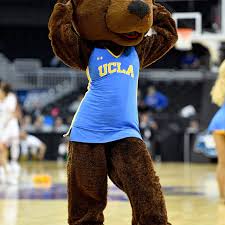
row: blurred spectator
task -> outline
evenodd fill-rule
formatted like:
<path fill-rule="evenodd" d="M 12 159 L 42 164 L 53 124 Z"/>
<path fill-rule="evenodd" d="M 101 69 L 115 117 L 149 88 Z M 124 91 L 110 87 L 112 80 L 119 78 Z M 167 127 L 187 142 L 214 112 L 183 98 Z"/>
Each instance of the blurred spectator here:
<path fill-rule="evenodd" d="M 24 158 L 29 158 L 30 155 L 33 158 L 31 159 L 43 160 L 45 155 L 46 150 L 46 146 L 41 140 L 36 137 L 32 135 L 27 134 L 24 130 L 20 135 L 21 145 L 21 157 Z"/>
<path fill-rule="evenodd" d="M 200 66 L 200 61 L 198 57 L 191 51 L 189 51 L 181 57 L 181 68 L 184 69 L 198 69 Z"/>
<path fill-rule="evenodd" d="M 53 116 L 49 115 L 45 115 L 44 117 L 43 115 L 43 121 L 44 125 L 52 128 L 54 125 L 54 120 Z"/>
<path fill-rule="evenodd" d="M 29 115 L 25 115 L 22 120 L 21 125 L 21 129 L 26 131 L 28 132 L 32 132 L 34 131 L 34 127 L 32 123 L 32 117 Z"/>
<path fill-rule="evenodd" d="M 42 116 L 38 116 L 35 121 L 34 124 L 34 131 L 39 132 L 51 132 L 52 130 L 52 126 L 48 125 L 50 124 L 45 124 L 44 121 L 44 117 Z"/>
<path fill-rule="evenodd" d="M 53 131 L 54 129 L 54 132 L 61 133 L 66 133 L 68 131 L 69 127 L 68 125 L 67 127 L 67 125 L 63 123 L 63 119 L 61 117 L 57 117 L 55 121 L 54 127 Z"/>
<path fill-rule="evenodd" d="M 150 116 L 148 112 L 145 112 L 140 114 L 140 130 L 144 141 L 148 149 L 151 150 L 151 142 L 153 139 L 155 131 L 159 128 L 158 127 L 157 123 L 153 120 L 152 116 Z"/>
<path fill-rule="evenodd" d="M 66 161 L 67 157 L 67 153 L 69 144 L 69 140 L 68 138 L 64 138 L 61 144 L 59 145 L 58 150 L 58 154 L 57 161 L 60 162 Z"/>
<path fill-rule="evenodd" d="M 191 119 L 189 123 L 189 125 L 187 129 L 188 132 L 191 133 L 198 133 L 200 129 L 199 121 L 196 119 Z"/>
<path fill-rule="evenodd" d="M 58 107 L 53 107 L 51 111 L 51 115 L 54 117 L 55 117 L 59 116 L 60 110 Z"/>
<path fill-rule="evenodd" d="M 140 113 L 148 111 L 148 105 L 147 107 L 142 97 L 142 93 L 140 89 L 138 89 L 137 97 L 138 101 L 138 110 Z"/>
<path fill-rule="evenodd" d="M 69 127 L 71 125 L 74 115 L 70 115 L 66 117 L 66 123 Z"/>
<path fill-rule="evenodd" d="M 40 102 L 38 101 L 36 102 L 34 102 L 34 109 L 33 114 L 36 118 L 37 117 L 41 115 L 41 111 Z"/>
<path fill-rule="evenodd" d="M 149 107 L 155 109 L 157 111 L 161 111 L 167 108 L 168 104 L 168 99 L 165 95 L 158 91 L 156 89 L 154 86 L 150 86 L 148 89 L 148 91 L 147 95 L 144 100 L 145 104 Z"/>
<path fill-rule="evenodd" d="M 69 107 L 69 111 L 72 113 L 76 112 L 78 109 L 81 102 L 84 97 L 84 95 L 82 94 L 80 94 L 77 99 L 77 100 L 72 103 Z"/>

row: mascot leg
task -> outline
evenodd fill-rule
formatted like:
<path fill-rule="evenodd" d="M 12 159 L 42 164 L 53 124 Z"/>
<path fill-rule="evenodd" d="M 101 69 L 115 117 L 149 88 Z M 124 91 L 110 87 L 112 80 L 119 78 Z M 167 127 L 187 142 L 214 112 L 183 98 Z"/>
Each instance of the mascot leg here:
<path fill-rule="evenodd" d="M 68 177 L 68 221 L 69 225 L 79 225 L 83 224 L 90 225 L 102 225 L 104 220 L 103 211 L 105 209 L 107 200 L 107 166 L 106 162 L 105 149 L 104 145 L 98 144 L 86 144 L 82 143 L 70 142 L 69 146 L 68 159 L 67 169 Z"/>
<path fill-rule="evenodd" d="M 217 178 L 220 194 L 221 199 L 224 201 L 225 199 L 225 134 L 219 134 L 221 133 L 214 132 L 213 134 L 215 142 L 216 142 L 216 148 L 218 153 L 218 157 L 217 174 Z"/>
<path fill-rule="evenodd" d="M 121 189 L 127 194 L 131 203 L 133 214 L 133 218 L 132 225 L 165 225 L 169 224 L 167 221 L 167 215 L 165 203 L 158 177 L 156 175 L 153 167 L 153 163 L 144 143 L 142 140 L 135 138 L 128 138 L 118 141 L 110 143 L 110 149 L 106 151 L 108 164 L 108 173 L 111 180 Z"/>

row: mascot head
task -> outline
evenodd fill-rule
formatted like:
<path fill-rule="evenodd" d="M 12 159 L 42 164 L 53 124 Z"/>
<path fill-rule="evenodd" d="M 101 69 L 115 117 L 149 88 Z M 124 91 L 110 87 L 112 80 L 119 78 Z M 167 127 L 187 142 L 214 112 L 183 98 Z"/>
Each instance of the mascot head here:
<path fill-rule="evenodd" d="M 151 27 L 153 23 L 153 0 L 100 0 L 96 1 L 92 0 L 70 0 L 72 4 L 72 8 L 73 12 L 72 21 L 73 25 L 78 32 L 81 37 L 88 40 L 95 41 L 111 41 L 119 45 L 126 46 L 133 46 L 139 44 L 142 40 L 146 32 L 148 32 Z"/>
<path fill-rule="evenodd" d="M 59 0 L 54 8 L 49 21 L 49 36 L 54 53 L 66 64 L 73 68 L 86 69 L 92 49 L 96 47 L 105 48 L 109 48 L 114 54 L 121 53 L 121 47 L 131 46 L 135 46 L 141 63 L 141 68 L 147 67 L 160 58 L 173 47 L 177 39 L 177 35 L 175 23 L 172 18 L 170 13 L 164 7 L 152 0 L 64 0 Z M 154 32 L 148 32 L 153 27 Z"/>

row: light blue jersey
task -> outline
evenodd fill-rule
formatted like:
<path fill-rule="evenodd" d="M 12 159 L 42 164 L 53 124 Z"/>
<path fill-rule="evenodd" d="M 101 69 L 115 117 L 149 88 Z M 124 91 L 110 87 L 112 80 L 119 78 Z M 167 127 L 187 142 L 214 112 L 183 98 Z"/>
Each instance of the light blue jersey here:
<path fill-rule="evenodd" d="M 137 53 L 134 47 L 128 47 L 118 56 L 116 56 L 107 49 L 95 48 L 92 52 L 87 70 L 87 74 L 89 81 L 88 90 L 78 109 L 71 126 L 70 141 L 90 143 L 105 143 L 129 137 L 134 137 L 141 138 L 139 127 L 137 103 L 137 90 L 140 64 Z"/>

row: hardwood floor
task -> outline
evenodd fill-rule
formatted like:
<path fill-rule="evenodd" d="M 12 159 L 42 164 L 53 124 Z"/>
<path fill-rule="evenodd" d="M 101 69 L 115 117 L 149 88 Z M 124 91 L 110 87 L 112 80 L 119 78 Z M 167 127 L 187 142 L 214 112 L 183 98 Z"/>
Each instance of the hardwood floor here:
<path fill-rule="evenodd" d="M 67 219 L 66 182 L 66 175 L 65 166 L 50 162 L 42 163 L 26 163 L 22 164 L 22 168 L 18 185 L 8 185 L 0 186 L 0 225 L 67 225 Z M 168 164 L 156 164 L 156 169 L 157 173 L 160 177 L 164 192 L 165 193 L 169 219 L 173 225 L 225 225 L 225 205 L 219 201 L 214 171 L 216 166 L 212 164 L 176 164 L 172 163 Z M 118 189 L 109 181 L 108 205 L 105 211 L 106 225 L 127 225 L 131 224 L 131 209 L 129 203 L 125 194 Z M 37 177 L 45 177 L 44 183 L 40 184 L 40 179 L 37 185 Z"/>

